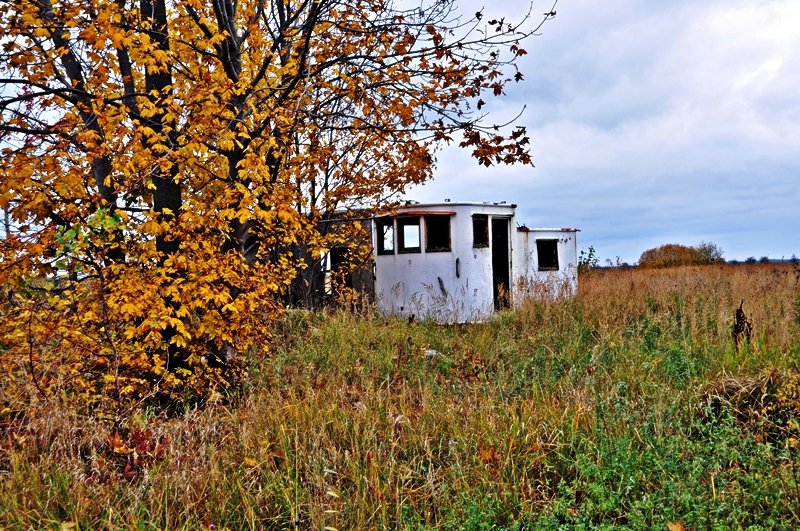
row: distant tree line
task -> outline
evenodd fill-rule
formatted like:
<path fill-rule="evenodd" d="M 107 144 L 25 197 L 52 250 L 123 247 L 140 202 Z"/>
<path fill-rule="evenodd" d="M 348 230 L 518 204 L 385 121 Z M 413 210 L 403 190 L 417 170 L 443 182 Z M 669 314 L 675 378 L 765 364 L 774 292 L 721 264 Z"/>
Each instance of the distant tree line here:
<path fill-rule="evenodd" d="M 780 258 L 771 258 L 767 256 L 762 256 L 758 258 L 751 256 L 742 261 L 738 260 L 730 260 L 726 263 L 733 264 L 787 264 L 796 265 L 800 264 L 800 259 L 793 253 L 792 256 L 788 259 L 784 257 Z"/>
<path fill-rule="evenodd" d="M 716 244 L 709 242 L 702 242 L 695 246 L 690 246 L 672 243 L 649 249 L 643 252 L 635 266 L 646 268 L 663 268 L 690 265 L 700 265 L 725 263 L 733 265 L 738 264 L 787 264 L 796 265 L 800 264 L 800 258 L 794 254 L 789 258 L 776 259 L 765 256 L 758 258 L 752 256 L 744 260 L 725 260 L 722 249 Z M 605 259 L 605 266 L 601 265 L 601 261 L 592 245 L 586 249 L 581 250 L 578 257 L 578 270 L 583 272 L 599 268 L 623 268 L 632 267 L 629 263 L 622 262 L 618 256 L 615 263 L 612 259 Z"/>
<path fill-rule="evenodd" d="M 700 265 L 718 263 L 723 263 L 724 261 L 722 249 L 713 243 L 707 242 L 702 242 L 696 246 L 689 246 L 678 244 L 667 244 L 644 251 L 640 257 L 638 264 L 641 267 L 654 268 L 661 268 L 688 265 Z"/>

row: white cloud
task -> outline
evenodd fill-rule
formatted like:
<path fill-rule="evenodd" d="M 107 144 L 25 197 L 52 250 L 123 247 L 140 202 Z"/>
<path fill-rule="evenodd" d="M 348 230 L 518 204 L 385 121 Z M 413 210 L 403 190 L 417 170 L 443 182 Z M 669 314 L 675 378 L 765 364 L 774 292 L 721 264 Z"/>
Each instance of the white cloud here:
<path fill-rule="evenodd" d="M 586 0 L 559 3 L 557 18 L 526 46 L 525 82 L 510 92 L 507 103 L 495 106 L 506 114 L 524 104 L 528 107 L 523 119 L 532 137 L 536 169 L 517 167 L 478 168 L 465 153 L 442 151 L 436 180 L 409 195 L 424 200 L 457 199 L 508 200 L 519 204 L 521 221 L 550 225 L 577 225 L 582 228 L 581 245 L 593 244 L 601 255 L 635 261 L 644 248 L 680 238 L 689 245 L 706 239 L 721 244 L 731 259 L 763 254 L 777 257 L 800 253 L 800 226 L 796 205 L 800 199 L 800 108 L 797 90 L 800 83 L 800 3 L 793 0 L 752 1 L 668 2 L 624 0 L 612 4 Z"/>

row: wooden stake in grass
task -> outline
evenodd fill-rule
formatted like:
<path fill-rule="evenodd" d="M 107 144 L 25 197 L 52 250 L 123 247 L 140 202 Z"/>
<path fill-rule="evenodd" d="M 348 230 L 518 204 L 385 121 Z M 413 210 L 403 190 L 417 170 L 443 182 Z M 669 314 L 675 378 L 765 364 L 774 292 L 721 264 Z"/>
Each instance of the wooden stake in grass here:
<path fill-rule="evenodd" d="M 752 328 L 752 322 L 747 318 L 743 308 L 743 298 L 739 307 L 735 312 L 734 319 L 733 332 L 732 332 L 735 349 L 738 353 L 740 342 L 743 336 L 749 344 L 751 336 Z"/>

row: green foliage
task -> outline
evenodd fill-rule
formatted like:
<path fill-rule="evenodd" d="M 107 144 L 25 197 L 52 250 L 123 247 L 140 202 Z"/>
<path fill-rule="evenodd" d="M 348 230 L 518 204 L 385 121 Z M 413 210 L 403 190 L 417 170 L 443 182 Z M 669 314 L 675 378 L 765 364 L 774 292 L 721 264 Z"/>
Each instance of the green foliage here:
<path fill-rule="evenodd" d="M 794 319 L 794 323 L 800 327 L 800 291 L 798 291 L 793 300 L 792 305 L 793 315 Z"/>
<path fill-rule="evenodd" d="M 650 414 L 643 416 L 630 404 L 609 409 L 600 407 L 592 430 L 577 436 L 570 446 L 574 454 L 562 456 L 559 466 L 564 477 L 556 498 L 536 524 L 538 528 L 580 527 L 612 527 L 642 529 L 666 528 L 668 523 L 681 523 L 687 528 L 738 528 L 755 526 L 782 527 L 797 518 L 792 513 L 792 506 L 798 502 L 797 449 L 788 445 L 764 445 L 741 431 L 728 411 L 716 424 L 704 424 L 683 410 L 664 411 L 662 417 Z M 629 424 L 633 429 L 621 432 L 612 429 L 622 421 Z M 669 429 L 663 429 L 665 419 L 671 421 Z"/>
<path fill-rule="evenodd" d="M 578 259 L 578 271 L 588 271 L 599 266 L 599 258 L 597 255 L 593 246 L 589 246 L 588 249 L 581 249 Z"/>

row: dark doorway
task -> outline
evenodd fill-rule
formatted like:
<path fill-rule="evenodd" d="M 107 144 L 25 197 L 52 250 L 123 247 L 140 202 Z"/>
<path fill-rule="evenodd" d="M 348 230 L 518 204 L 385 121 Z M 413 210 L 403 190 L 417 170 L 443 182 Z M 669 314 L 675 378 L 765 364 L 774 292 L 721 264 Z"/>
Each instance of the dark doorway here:
<path fill-rule="evenodd" d="M 349 249 L 342 247 L 335 247 L 329 250 L 328 261 L 328 265 L 329 269 L 326 281 L 326 295 L 334 295 L 336 287 L 353 288 L 352 276 L 350 271 L 349 254 Z"/>
<path fill-rule="evenodd" d="M 509 236 L 509 222 L 508 218 L 492 218 L 491 223 L 491 235 L 493 291 L 493 295 L 495 310 L 509 307 L 510 283 Z"/>

